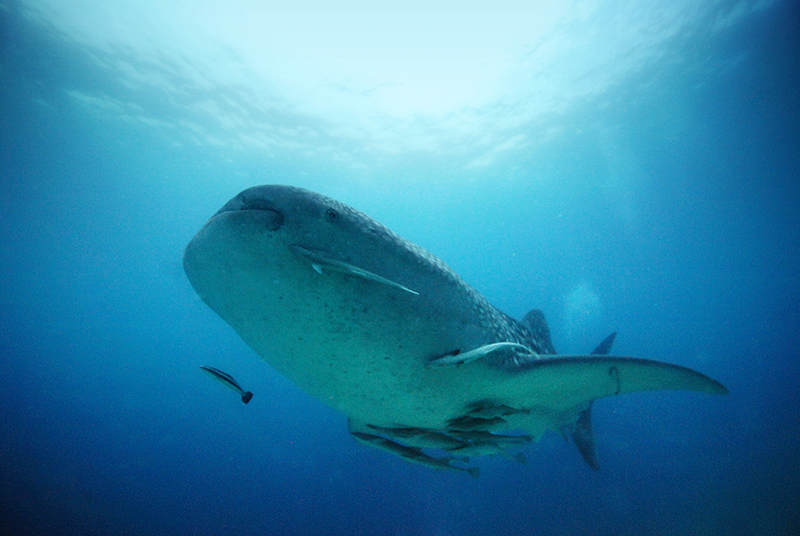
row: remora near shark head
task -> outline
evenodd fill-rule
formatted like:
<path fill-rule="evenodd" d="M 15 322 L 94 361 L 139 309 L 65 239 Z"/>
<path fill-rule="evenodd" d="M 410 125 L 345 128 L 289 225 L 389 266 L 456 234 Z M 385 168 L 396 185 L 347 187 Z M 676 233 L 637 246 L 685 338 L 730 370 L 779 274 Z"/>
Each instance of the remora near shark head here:
<path fill-rule="evenodd" d="M 592 467 L 596 467 L 589 412 L 593 399 L 622 393 L 664 389 L 688 390 L 716 394 L 728 392 L 719 382 L 685 367 L 642 359 L 606 356 L 613 338 L 603 342 L 592 355 L 556 356 L 543 315 L 534 309 L 520 323 L 498 310 L 439 259 L 401 237 L 359 211 L 320 194 L 294 187 L 272 185 L 249 188 L 232 199 L 207 222 L 185 249 L 184 267 L 190 282 L 203 301 L 220 316 L 268 363 L 309 393 L 349 416 L 352 430 L 402 444 L 409 431 L 441 432 L 468 443 L 474 434 L 483 434 L 480 440 L 501 444 L 502 432 L 518 430 L 535 439 L 547 430 L 572 435 L 582 455 Z"/>

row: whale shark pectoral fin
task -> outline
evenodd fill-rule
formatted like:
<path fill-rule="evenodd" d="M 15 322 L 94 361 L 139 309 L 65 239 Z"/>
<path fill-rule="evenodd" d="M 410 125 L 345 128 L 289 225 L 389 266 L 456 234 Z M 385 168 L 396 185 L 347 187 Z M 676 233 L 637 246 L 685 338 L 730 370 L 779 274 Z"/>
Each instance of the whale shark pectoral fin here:
<path fill-rule="evenodd" d="M 547 407 L 564 409 L 581 407 L 595 399 L 619 394 L 659 390 L 673 390 L 694 391 L 712 394 L 727 394 L 728 390 L 719 382 L 694 370 L 677 365 L 638 358 L 594 355 L 562 355 L 531 361 L 512 373 L 497 373 L 494 378 L 497 391 L 506 394 L 505 403 L 517 407 L 531 407 L 539 405 Z"/>
<path fill-rule="evenodd" d="M 510 342 L 499 342 L 485 345 L 463 353 L 458 350 L 440 356 L 434 357 L 426 366 L 436 368 L 445 366 L 465 364 L 481 358 L 493 352 L 504 349 L 516 348 L 521 349 L 528 353 L 532 353 L 529 348 L 521 344 Z"/>
<path fill-rule="evenodd" d="M 293 245 L 289 247 L 293 252 L 311 262 L 312 268 L 322 275 L 324 269 L 340 272 L 376 282 L 396 288 L 415 295 L 419 295 L 419 293 L 401 284 L 354 265 L 341 261 L 327 258 L 317 252 L 308 249 L 298 245 Z"/>
<path fill-rule="evenodd" d="M 563 429 L 565 436 L 569 433 L 585 462 L 593 469 L 598 469 L 598 465 L 591 424 L 591 409 L 593 400 L 619 394 L 661 390 L 673 390 L 692 391 L 718 395 L 728 394 L 727 388 L 715 380 L 687 367 L 645 359 L 592 354 L 588 355 L 571 355 L 549 356 L 525 363 L 513 371 L 508 369 L 484 372 L 487 381 L 497 393 L 502 393 L 504 404 L 515 407 L 548 408 L 560 414 L 573 414 L 572 426 Z"/>

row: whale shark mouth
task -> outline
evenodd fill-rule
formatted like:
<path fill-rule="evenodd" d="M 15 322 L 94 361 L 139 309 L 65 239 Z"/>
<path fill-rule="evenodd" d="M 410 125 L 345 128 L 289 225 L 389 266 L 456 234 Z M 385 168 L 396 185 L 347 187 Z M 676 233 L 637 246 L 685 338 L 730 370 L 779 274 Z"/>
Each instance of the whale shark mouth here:
<path fill-rule="evenodd" d="M 334 271 L 358 277 L 392 287 L 415 295 L 419 295 L 419 293 L 401 284 L 359 267 L 348 263 L 327 257 L 321 253 L 299 245 L 290 245 L 290 250 L 301 257 L 311 262 L 312 267 L 319 273 L 322 274 L 324 270 Z"/>
<path fill-rule="evenodd" d="M 265 199 L 256 197 L 246 198 L 240 194 L 232 199 L 223 206 L 211 219 L 223 214 L 235 212 L 248 212 L 252 213 L 258 223 L 262 224 L 267 230 L 274 231 L 280 229 L 284 223 L 284 214 L 275 206 Z"/>

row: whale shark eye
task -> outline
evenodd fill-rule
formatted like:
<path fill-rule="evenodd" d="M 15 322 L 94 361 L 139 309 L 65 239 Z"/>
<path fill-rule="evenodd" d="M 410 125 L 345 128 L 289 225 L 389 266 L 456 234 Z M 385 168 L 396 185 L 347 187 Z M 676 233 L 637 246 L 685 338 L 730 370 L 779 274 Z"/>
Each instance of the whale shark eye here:
<path fill-rule="evenodd" d="M 330 208 L 326 210 L 325 215 L 326 219 L 331 222 L 336 221 L 339 217 L 339 215 L 337 211 L 333 209 Z"/>

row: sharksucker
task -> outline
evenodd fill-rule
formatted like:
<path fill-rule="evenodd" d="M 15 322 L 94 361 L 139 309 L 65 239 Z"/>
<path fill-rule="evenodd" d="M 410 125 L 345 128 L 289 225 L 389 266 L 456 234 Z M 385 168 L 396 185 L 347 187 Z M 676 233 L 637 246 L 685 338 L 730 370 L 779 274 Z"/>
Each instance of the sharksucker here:
<path fill-rule="evenodd" d="M 306 391 L 346 414 L 352 421 L 372 425 L 373 444 L 400 451 L 396 430 L 412 429 L 452 435 L 469 430 L 486 433 L 517 430 L 534 439 L 546 431 L 571 431 L 586 461 L 595 460 L 588 412 L 594 399 L 623 393 L 663 389 L 692 390 L 719 395 L 728 391 L 720 383 L 688 368 L 649 360 L 608 355 L 613 337 L 601 343 L 593 354 L 569 356 L 555 354 L 543 313 L 533 310 L 520 323 L 493 307 L 486 299 L 437 257 L 404 239 L 361 212 L 320 194 L 289 186 L 260 186 L 243 191 L 223 206 L 190 241 L 184 255 L 184 269 L 197 294 L 265 360 Z"/>
<path fill-rule="evenodd" d="M 240 395 L 244 404 L 248 404 L 253 397 L 253 393 L 249 391 L 245 391 L 231 375 L 213 367 L 201 365 L 200 368 L 211 375 L 215 379 L 236 392 Z"/>
<path fill-rule="evenodd" d="M 328 258 L 323 255 L 305 248 L 305 247 L 296 245 L 289 248 L 299 255 L 307 259 L 312 263 L 312 266 L 318 273 L 323 274 L 323 268 L 337 271 L 370 280 L 400 289 L 415 295 L 420 294 L 400 284 L 358 267 L 335 259 Z"/>

